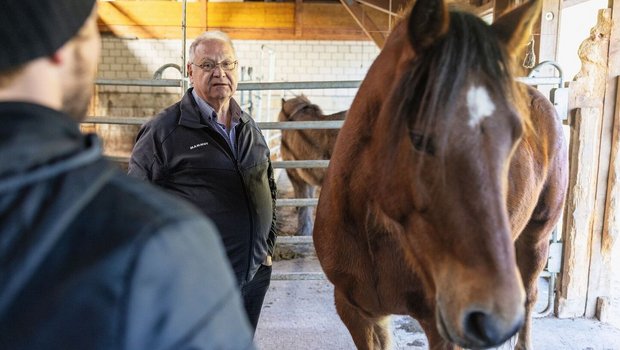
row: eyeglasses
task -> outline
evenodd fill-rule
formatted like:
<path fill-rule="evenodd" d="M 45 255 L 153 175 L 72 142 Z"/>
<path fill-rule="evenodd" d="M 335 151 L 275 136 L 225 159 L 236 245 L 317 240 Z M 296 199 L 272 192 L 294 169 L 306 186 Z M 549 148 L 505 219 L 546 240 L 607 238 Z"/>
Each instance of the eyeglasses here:
<path fill-rule="evenodd" d="M 216 67 L 220 67 L 225 71 L 231 71 L 235 69 L 237 65 L 238 61 L 223 61 L 219 63 L 217 63 L 213 61 L 205 61 L 205 62 L 201 64 L 197 64 L 191 63 L 191 64 L 200 68 L 204 71 L 209 72 L 213 71 Z"/>

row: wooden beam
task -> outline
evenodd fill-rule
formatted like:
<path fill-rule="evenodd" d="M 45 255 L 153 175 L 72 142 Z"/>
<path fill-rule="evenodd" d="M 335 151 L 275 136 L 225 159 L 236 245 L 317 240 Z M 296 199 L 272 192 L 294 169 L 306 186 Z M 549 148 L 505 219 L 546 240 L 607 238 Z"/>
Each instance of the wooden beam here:
<path fill-rule="evenodd" d="M 508 10 L 521 3 L 523 1 L 519 0 L 496 0 L 494 1 L 493 10 L 493 18 L 496 19 Z"/>
<path fill-rule="evenodd" d="M 571 85 L 571 93 L 586 96 L 583 100 L 588 101 L 588 107 L 582 107 L 573 114 L 570 154 L 570 171 L 569 190 L 565 212 L 563 269 L 561 273 L 556 308 L 557 317 L 581 317 L 585 315 L 588 299 L 595 295 L 589 295 L 590 278 L 596 279 L 600 267 L 599 256 L 596 252 L 600 247 L 600 232 L 596 233 L 599 194 L 599 179 L 601 167 L 605 167 L 601 154 L 604 102 L 607 84 L 607 76 L 609 37 L 611 30 L 611 9 L 606 9 L 599 12 L 598 21 L 592 32 L 593 34 L 582 43 L 579 50 L 582 66 L 580 71 Z"/>
<path fill-rule="evenodd" d="M 187 36 L 192 39 L 207 29 L 217 29 L 225 31 L 234 39 L 297 40 L 368 40 L 368 38 L 340 3 L 304 3 L 302 7 L 297 3 L 261 2 L 225 3 L 201 1 L 187 3 Z M 117 1 L 99 2 L 99 31 L 121 37 L 161 39 L 181 39 L 182 3 L 174 1 Z"/>
<path fill-rule="evenodd" d="M 605 236 L 604 230 L 606 210 L 608 198 L 608 190 L 610 170 L 610 163 L 612 148 L 612 139 L 614 123 L 615 103 L 617 86 L 616 81 L 619 71 L 617 67 L 620 57 L 619 46 L 617 42 L 620 38 L 617 33 L 618 19 L 617 9 L 610 8 L 610 28 L 607 37 L 608 48 L 606 52 L 607 68 L 605 84 L 605 93 L 603 102 L 600 140 L 598 176 L 597 178 L 595 215 L 593 229 L 592 255 L 588 288 L 588 297 L 586 301 L 585 317 L 595 317 L 600 296 L 609 296 L 610 286 L 609 280 L 613 275 L 612 267 L 607 265 L 608 257 L 605 253 L 603 244 Z"/>
<path fill-rule="evenodd" d="M 603 232 L 603 255 L 608 258 L 612 248 L 620 238 L 620 0 L 615 0 L 612 10 L 612 30 L 610 38 L 609 60 L 610 64 L 608 71 L 608 76 L 610 80 L 608 84 L 608 89 L 611 93 L 607 94 L 608 99 L 613 99 L 613 93 L 612 89 L 616 89 L 615 106 L 611 103 L 606 105 L 610 114 L 615 108 L 615 112 L 612 118 L 612 138 L 611 143 L 610 166 Z"/>
<path fill-rule="evenodd" d="M 295 36 L 297 37 L 301 37 L 302 35 L 303 12 L 303 0 L 295 0 Z"/>
<path fill-rule="evenodd" d="M 537 30 L 534 31 L 535 41 L 535 51 L 538 59 L 537 62 L 541 62 L 549 60 L 553 61 L 557 61 L 558 39 L 561 11 L 561 0 L 543 0 L 541 16 Z M 550 71 L 547 75 L 553 75 L 555 71 Z"/>
<path fill-rule="evenodd" d="M 618 243 L 620 236 L 620 0 L 610 0 L 609 5 L 612 10 L 612 26 L 609 41 L 608 70 L 607 75 L 608 79 L 603 113 L 605 138 L 609 142 L 604 142 L 603 157 L 608 154 L 608 172 L 601 174 L 602 185 L 606 185 L 601 188 L 605 195 L 605 200 L 601 203 L 603 213 L 601 235 L 601 261 L 602 269 L 599 280 L 598 291 L 593 288 L 588 293 L 595 293 L 596 299 L 593 311 L 598 319 L 620 326 L 620 290 L 614 289 L 612 281 L 620 281 L 620 274 L 616 266 L 612 266 L 613 261 L 620 261 L 620 256 L 612 256 L 612 254 L 619 254 Z M 591 308 L 591 300 L 588 307 Z"/>
<path fill-rule="evenodd" d="M 380 48 L 382 48 L 385 42 L 387 35 L 382 32 L 373 20 L 366 16 L 362 6 L 351 0 L 340 0 L 342 5 L 349 13 L 368 37 L 375 42 L 376 45 Z"/>

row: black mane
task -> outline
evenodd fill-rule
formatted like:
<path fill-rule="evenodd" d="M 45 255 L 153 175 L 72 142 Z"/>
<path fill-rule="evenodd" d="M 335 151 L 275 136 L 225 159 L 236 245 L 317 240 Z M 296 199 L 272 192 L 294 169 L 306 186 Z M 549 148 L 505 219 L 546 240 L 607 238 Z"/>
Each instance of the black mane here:
<path fill-rule="evenodd" d="M 515 101 L 510 59 L 504 48 L 489 26 L 475 15 L 465 12 L 452 11 L 450 15 L 450 24 L 448 32 L 424 52 L 418 54 L 411 63 L 411 70 L 402 79 L 397 93 L 401 102 L 397 110 L 399 118 L 405 118 L 404 122 L 412 129 L 428 132 L 432 130 L 437 118 L 447 118 L 452 116 L 457 96 L 474 78 L 479 83 L 493 88 L 493 92 L 499 98 Z"/>

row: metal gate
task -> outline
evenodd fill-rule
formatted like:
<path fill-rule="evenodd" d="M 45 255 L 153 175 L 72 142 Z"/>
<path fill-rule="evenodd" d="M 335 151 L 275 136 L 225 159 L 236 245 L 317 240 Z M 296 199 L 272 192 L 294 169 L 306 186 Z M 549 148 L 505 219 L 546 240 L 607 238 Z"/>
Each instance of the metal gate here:
<path fill-rule="evenodd" d="M 531 85 L 539 85 L 558 86 L 550 90 L 549 97 L 560 117 L 565 121 L 568 116 L 568 89 L 564 88 L 564 82 L 561 69 L 556 62 L 546 61 L 533 68 L 529 76 L 516 78 L 521 82 Z M 355 88 L 359 87 L 361 81 L 317 81 L 295 82 L 242 82 L 238 83 L 237 91 L 274 90 L 322 89 Z M 561 266 L 562 244 L 557 227 L 553 232 L 547 265 L 540 277 L 548 280 L 547 307 L 536 316 L 541 317 L 549 314 L 553 308 L 556 278 Z M 263 130 L 306 129 L 340 129 L 345 121 L 305 121 L 303 122 L 257 122 L 258 126 Z M 179 87 L 181 92 L 186 83 L 185 79 L 161 79 L 161 72 L 150 80 L 120 80 L 100 79 L 96 81 L 96 85 L 134 86 L 161 87 Z M 130 125 L 141 125 L 148 119 L 137 117 L 102 117 L 94 116 L 85 118 L 84 123 Z M 299 161 L 273 161 L 273 167 L 277 169 L 296 168 L 326 168 L 329 164 L 329 160 L 303 160 Z M 322 272 L 296 272 L 280 273 L 274 272 L 271 280 L 321 280 L 326 278 Z M 293 206 L 316 206 L 318 202 L 317 198 L 276 199 L 276 207 Z M 279 244 L 305 244 L 312 245 L 312 237 L 290 236 L 281 236 L 277 238 Z M 559 76 L 535 76 L 538 69 L 551 65 L 557 72 Z M 118 157 L 108 157 L 114 162 L 127 162 L 128 158 Z"/>

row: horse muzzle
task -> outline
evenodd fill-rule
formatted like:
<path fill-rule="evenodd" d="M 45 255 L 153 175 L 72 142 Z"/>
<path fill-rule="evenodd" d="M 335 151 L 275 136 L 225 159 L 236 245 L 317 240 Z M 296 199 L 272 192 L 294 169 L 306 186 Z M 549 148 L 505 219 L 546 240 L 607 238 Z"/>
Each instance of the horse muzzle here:
<path fill-rule="evenodd" d="M 484 349 L 499 346 L 515 335 L 520 329 L 524 322 L 524 313 L 522 313 L 510 321 L 508 321 L 493 313 L 478 310 L 465 312 L 461 319 L 460 324 L 455 327 L 451 326 L 450 322 L 445 318 L 439 307 L 437 308 L 437 326 L 440 334 L 444 339 L 461 347 L 471 349 Z"/>

